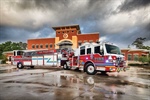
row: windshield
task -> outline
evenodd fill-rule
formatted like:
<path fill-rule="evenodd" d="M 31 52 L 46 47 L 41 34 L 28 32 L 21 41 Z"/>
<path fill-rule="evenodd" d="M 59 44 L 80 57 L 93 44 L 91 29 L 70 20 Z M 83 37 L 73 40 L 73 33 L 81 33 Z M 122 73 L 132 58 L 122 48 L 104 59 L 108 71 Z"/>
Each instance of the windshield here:
<path fill-rule="evenodd" d="M 117 46 L 106 44 L 105 43 L 107 53 L 114 54 L 121 54 L 120 50 Z"/>

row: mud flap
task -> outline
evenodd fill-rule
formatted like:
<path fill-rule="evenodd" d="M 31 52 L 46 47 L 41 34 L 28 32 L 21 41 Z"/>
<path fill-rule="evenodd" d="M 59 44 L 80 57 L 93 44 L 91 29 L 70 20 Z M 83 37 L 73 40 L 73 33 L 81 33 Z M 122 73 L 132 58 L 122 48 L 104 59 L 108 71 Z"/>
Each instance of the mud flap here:
<path fill-rule="evenodd" d="M 123 68 L 123 71 L 126 72 L 126 68 Z"/>
<path fill-rule="evenodd" d="M 121 71 L 127 72 L 126 71 L 127 69 L 125 67 L 121 68 L 119 67 L 115 70 L 119 73 Z"/>
<path fill-rule="evenodd" d="M 118 68 L 115 70 L 119 73 L 120 72 L 120 68 Z"/>

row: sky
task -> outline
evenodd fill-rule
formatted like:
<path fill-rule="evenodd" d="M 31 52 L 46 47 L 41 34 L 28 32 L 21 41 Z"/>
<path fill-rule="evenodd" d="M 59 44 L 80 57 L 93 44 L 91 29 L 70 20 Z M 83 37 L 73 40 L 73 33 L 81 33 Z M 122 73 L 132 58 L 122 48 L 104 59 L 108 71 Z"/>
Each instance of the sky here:
<path fill-rule="evenodd" d="M 141 37 L 146 38 L 144 45 L 150 46 L 150 0 L 0 0 L 0 43 L 8 41 L 19 42 L 19 41 L 23 42 L 27 42 L 28 39 L 43 38 L 48 38 L 55 37 L 55 31 L 51 28 L 54 26 L 70 25 L 79 24 L 82 34 L 86 34 L 90 33 L 99 32 L 100 34 L 99 40 L 116 44 L 122 48 L 126 48 L 133 43 L 136 38 Z"/>

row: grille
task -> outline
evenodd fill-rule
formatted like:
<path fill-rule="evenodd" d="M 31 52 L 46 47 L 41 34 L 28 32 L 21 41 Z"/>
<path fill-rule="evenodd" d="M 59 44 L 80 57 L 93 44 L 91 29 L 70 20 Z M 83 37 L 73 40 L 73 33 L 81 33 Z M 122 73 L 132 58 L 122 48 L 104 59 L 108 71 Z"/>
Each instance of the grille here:
<path fill-rule="evenodd" d="M 123 58 L 119 57 L 117 57 L 116 61 L 116 65 L 119 66 L 121 66 L 123 62 Z"/>

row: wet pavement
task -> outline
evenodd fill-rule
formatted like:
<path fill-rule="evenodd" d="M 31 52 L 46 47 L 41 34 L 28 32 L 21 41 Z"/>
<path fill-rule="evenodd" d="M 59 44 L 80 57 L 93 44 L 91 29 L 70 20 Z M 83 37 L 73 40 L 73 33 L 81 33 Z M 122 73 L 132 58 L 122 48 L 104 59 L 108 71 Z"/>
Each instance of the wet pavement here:
<path fill-rule="evenodd" d="M 14 66 L 8 65 L 10 66 L 1 66 L 0 69 L 0 100 L 150 100 L 150 68 L 130 67 L 129 71 L 117 73 L 109 73 L 106 75 L 102 75 L 99 73 L 96 75 L 91 76 L 83 72 L 70 70 L 63 70 L 59 68 L 45 68 L 43 69 L 39 68 L 31 69 L 27 68 L 23 69 L 18 69 Z"/>

